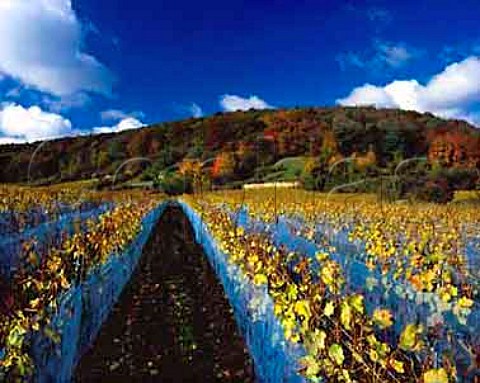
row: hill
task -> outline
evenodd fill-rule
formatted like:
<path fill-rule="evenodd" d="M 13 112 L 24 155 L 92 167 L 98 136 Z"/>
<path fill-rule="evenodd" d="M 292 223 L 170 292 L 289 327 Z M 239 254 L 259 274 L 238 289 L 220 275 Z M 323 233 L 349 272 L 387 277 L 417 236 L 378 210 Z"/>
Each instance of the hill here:
<path fill-rule="evenodd" d="M 287 173 L 287 179 L 298 173 L 299 165 L 305 157 L 319 156 L 327 148 L 339 156 L 346 157 L 353 155 L 361 158 L 369 153 L 374 155 L 376 165 L 382 167 L 388 166 L 395 156 L 402 158 L 426 156 L 431 160 L 439 161 L 447 167 L 480 168 L 480 130 L 463 121 L 440 119 L 428 113 L 422 114 L 416 112 L 368 107 L 334 107 L 330 108 L 303 108 L 221 113 L 208 117 L 152 125 L 141 129 L 117 133 L 65 138 L 40 143 L 0 146 L 0 182 L 27 182 L 30 161 L 30 180 L 37 182 L 59 182 L 112 176 L 123 162 L 130 160 L 119 172 L 123 180 L 148 179 L 161 170 L 175 165 L 187 158 L 205 161 L 218 173 L 220 167 L 232 167 L 230 179 L 239 181 L 251 178 L 260 171 Z M 280 161 L 292 157 L 298 158 L 293 160 Z"/>

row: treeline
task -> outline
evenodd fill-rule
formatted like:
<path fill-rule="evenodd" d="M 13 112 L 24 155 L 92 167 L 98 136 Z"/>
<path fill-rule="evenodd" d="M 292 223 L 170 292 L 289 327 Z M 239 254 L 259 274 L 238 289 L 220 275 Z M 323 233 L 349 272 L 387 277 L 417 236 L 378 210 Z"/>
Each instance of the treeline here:
<path fill-rule="evenodd" d="M 117 174 L 121 180 L 137 178 L 157 182 L 165 182 L 164 169 L 173 169 L 167 177 L 184 176 L 192 171 L 178 170 L 187 163 L 198 164 L 202 181 L 222 184 L 250 179 L 260 167 L 264 168 L 286 157 L 302 156 L 308 158 L 302 177 L 308 187 L 323 188 L 328 180 L 323 180 L 326 169 L 334 163 L 353 156 L 349 173 L 339 165 L 337 171 L 349 179 L 355 175 L 390 170 L 406 159 L 417 157 L 426 158 L 431 167 L 446 169 L 472 169 L 480 169 L 480 131 L 463 121 L 448 121 L 426 114 L 390 109 L 376 109 L 372 107 L 334 107 L 330 108 L 304 108 L 222 113 L 210 117 L 158 124 L 132 131 L 53 140 L 42 144 L 8 145 L 0 146 L 0 182 L 27 182 L 30 175 L 30 182 L 56 182 L 113 176 L 122 164 L 128 161 Z"/>

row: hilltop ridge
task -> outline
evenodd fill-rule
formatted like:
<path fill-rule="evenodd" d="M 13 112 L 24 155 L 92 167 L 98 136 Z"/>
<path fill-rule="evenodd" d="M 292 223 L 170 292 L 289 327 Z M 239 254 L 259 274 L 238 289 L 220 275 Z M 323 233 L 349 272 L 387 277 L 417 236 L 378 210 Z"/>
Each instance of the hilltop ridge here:
<path fill-rule="evenodd" d="M 440 161 L 447 167 L 480 168 L 480 130 L 463 121 L 442 119 L 426 113 L 369 107 L 344 107 L 306 108 L 263 110 L 252 110 L 241 112 L 220 113 L 207 117 L 155 124 L 140 129 L 106 134 L 61 138 L 43 143 L 31 161 L 33 153 L 40 143 L 0 145 L 0 182 L 27 182 L 30 161 L 30 180 L 50 183 L 103 177 L 107 175 L 113 175 L 120 165 L 128 159 L 134 159 L 122 169 L 123 178 L 138 179 L 148 168 L 158 170 L 170 167 L 189 157 L 204 161 L 229 152 L 236 153 L 235 169 L 240 169 L 238 179 L 251 176 L 253 169 L 259 166 L 272 165 L 283 158 L 319 156 L 327 145 L 344 157 L 374 152 L 378 166 L 386 166 L 395 154 L 405 158 L 424 156 Z"/>

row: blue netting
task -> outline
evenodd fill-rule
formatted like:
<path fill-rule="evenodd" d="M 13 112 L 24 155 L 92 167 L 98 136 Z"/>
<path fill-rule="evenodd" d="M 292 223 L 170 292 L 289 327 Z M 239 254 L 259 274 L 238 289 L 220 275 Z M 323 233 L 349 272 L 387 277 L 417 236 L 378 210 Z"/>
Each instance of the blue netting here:
<path fill-rule="evenodd" d="M 79 339 L 79 329 L 82 324 L 82 289 L 79 287 L 74 287 L 65 294 L 59 300 L 59 307 L 57 313 L 53 315 L 52 330 L 60 335 L 60 342 L 57 343 L 49 337 L 36 334 L 31 337 L 31 343 L 32 355 L 36 368 L 36 372 L 35 381 L 42 382 L 69 382 L 74 370 L 75 356 L 77 352 L 77 347 Z"/>
<path fill-rule="evenodd" d="M 122 254 L 112 255 L 105 264 L 91 271 L 86 280 L 79 285 L 71 289 L 59 298 L 59 305 L 57 312 L 53 314 L 53 330 L 60 335 L 60 342 L 55 342 L 47 336 L 37 333 L 31 337 L 32 345 L 32 356 L 37 367 L 35 381 L 42 382 L 70 382 L 75 367 L 82 355 L 92 344 L 101 326 L 133 272 L 141 255 L 144 246 L 154 226 L 166 206 L 162 204 L 147 215 L 142 222 L 143 229 L 133 242 Z"/>
<path fill-rule="evenodd" d="M 58 246 L 63 240 L 65 235 L 69 236 L 77 230 L 81 230 L 85 228 L 85 224 L 88 219 L 98 219 L 99 216 L 112 208 L 112 204 L 105 204 L 86 211 L 76 211 L 61 215 L 57 220 L 43 223 L 19 233 L 0 236 L 0 275 L 8 279 L 12 276 L 18 265 L 19 257 L 23 242 L 34 238 L 37 243 L 37 248 L 38 254 L 43 254 L 50 246 Z"/>
<path fill-rule="evenodd" d="M 222 285 L 232 307 L 238 327 L 244 338 L 254 362 L 258 382 L 279 383 L 279 382 L 298 383 L 306 381 L 298 372 L 298 361 L 301 356 L 305 355 L 305 351 L 301 345 L 295 345 L 286 341 L 281 324 L 274 314 L 274 305 L 265 285 L 257 286 L 250 282 L 246 276 L 242 273 L 238 266 L 228 263 L 225 254 L 219 250 L 217 245 L 200 217 L 185 203 L 179 204 L 189 219 L 194 229 L 196 241 L 203 246 L 204 250 Z"/>
<path fill-rule="evenodd" d="M 12 210 L 7 210 L 0 212 L 0 236 L 13 235 L 35 227 L 43 223 L 60 219 L 64 216 L 74 213 L 91 211 L 100 206 L 98 202 L 85 201 L 74 205 L 57 202 L 54 207 L 51 207 L 49 212 L 42 206 L 36 206 L 28 210 L 29 211 L 20 212 Z"/>
<path fill-rule="evenodd" d="M 352 243 L 348 238 L 348 229 L 336 230 L 324 227 L 323 235 L 328 235 L 329 244 L 335 247 L 334 251 L 298 235 L 298 230 L 303 223 L 286 216 L 279 216 L 277 222 L 269 224 L 249 217 L 248 209 L 244 208 L 236 213 L 231 212 L 231 217 L 236 219 L 238 225 L 250 232 L 266 232 L 277 246 L 283 246 L 289 251 L 295 251 L 312 258 L 314 266 L 320 266 L 315 259 L 316 252 L 325 251 L 330 253 L 331 257 L 341 265 L 344 271 L 346 279 L 346 292 L 356 292 L 364 294 L 367 311 L 371 314 L 376 307 L 389 308 L 395 315 L 395 323 L 390 334 L 384 334 L 390 343 L 395 344 L 399 334 L 406 324 L 418 322 L 428 326 L 433 321 L 441 320 L 456 335 L 448 342 L 446 336 L 435 343 L 434 348 L 439 364 L 443 351 L 451 349 L 453 344 L 456 349 L 456 360 L 459 365 L 463 365 L 469 356 L 463 348 L 459 345 L 458 340 L 471 340 L 480 335 L 480 302 L 475 302 L 471 312 L 465 323 L 459 322 L 458 318 L 451 313 L 451 305 L 442 302 L 439 296 L 434 293 L 420 293 L 415 291 L 408 281 L 404 281 L 393 278 L 393 272 L 383 276 L 379 267 L 371 270 L 365 264 L 365 251 L 363 246 L 360 242 Z M 478 261 L 478 248 L 473 240 L 467 244 L 466 251 L 469 257 Z"/>
<path fill-rule="evenodd" d="M 154 225 L 167 205 L 162 204 L 144 219 L 144 228 L 129 248 L 121 256 L 112 256 L 106 264 L 92 271 L 85 282 L 69 291 L 61 298 L 58 311 L 53 317 L 54 329 L 61 334 L 61 342 L 55 343 L 47 337 L 36 335 L 33 339 L 33 354 L 38 367 L 37 380 L 41 382 L 68 382 L 80 357 L 91 345 L 105 319 L 136 266 L 143 247 Z M 259 382 L 306 382 L 298 373 L 298 359 L 306 353 L 301 345 L 293 345 L 285 340 L 282 326 L 274 314 L 273 304 L 266 287 L 253 285 L 237 266 L 229 264 L 199 216 L 186 203 L 179 203 L 193 226 L 197 242 L 202 245 L 209 260 L 223 286 L 232 307 L 238 327 L 244 337 L 253 359 Z M 429 318 L 436 303 L 431 294 L 416 294 L 388 277 L 384 278 L 375 270 L 369 270 L 361 260 L 361 244 L 351 244 L 347 237 L 347 231 L 333 232 L 329 240 L 338 249 L 331 255 L 345 268 L 348 290 L 362 292 L 366 297 L 367 308 L 370 312 L 379 305 L 392 308 L 396 314 L 396 326 L 394 330 L 397 334 L 403 324 L 418 318 L 424 322 Z M 324 250 L 319 245 L 298 236 L 296 231 L 302 223 L 286 217 L 279 217 L 278 224 L 272 225 L 251 219 L 245 209 L 236 216 L 238 224 L 250 230 L 265 232 L 270 235 L 276 245 L 313 257 L 317 251 Z M 464 337 L 480 333 L 480 313 L 477 303 L 466 325 L 459 325 L 453 317 L 445 315 L 444 320 L 453 326 L 457 334 Z M 468 246 L 469 256 L 478 259 L 478 247 Z M 448 345 L 439 341 L 435 348 L 440 354 Z M 368 280 L 381 281 L 380 285 L 368 287 Z M 459 352 L 458 360 L 468 357 Z"/>

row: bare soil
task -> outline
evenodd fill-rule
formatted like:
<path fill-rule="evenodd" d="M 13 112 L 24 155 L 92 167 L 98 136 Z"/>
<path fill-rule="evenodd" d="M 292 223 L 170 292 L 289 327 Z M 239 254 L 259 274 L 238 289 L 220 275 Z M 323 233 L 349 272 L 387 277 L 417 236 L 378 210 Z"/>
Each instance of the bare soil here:
<path fill-rule="evenodd" d="M 242 337 L 238 332 L 231 308 L 222 288 L 201 247 L 194 240 L 193 229 L 181 209 L 172 205 L 163 214 L 147 243 L 137 269 L 101 330 L 92 348 L 83 357 L 76 371 L 75 382 L 255 382 L 253 364 Z"/>

